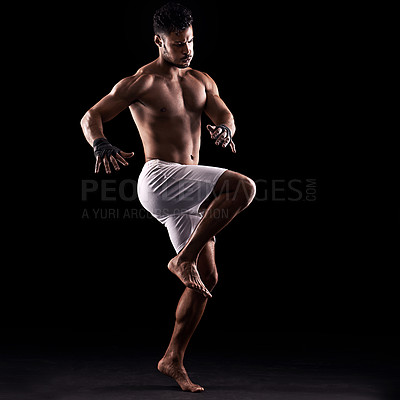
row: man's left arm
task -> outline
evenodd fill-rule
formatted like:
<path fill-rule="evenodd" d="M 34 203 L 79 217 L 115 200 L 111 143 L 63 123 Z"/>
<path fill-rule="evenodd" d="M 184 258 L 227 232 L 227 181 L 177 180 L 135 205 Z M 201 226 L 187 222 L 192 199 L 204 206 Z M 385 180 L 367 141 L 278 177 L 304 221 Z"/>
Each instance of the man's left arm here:
<path fill-rule="evenodd" d="M 216 145 L 222 144 L 222 147 L 226 147 L 229 145 L 233 153 L 236 153 L 235 145 L 232 139 L 235 133 L 236 129 L 233 115 L 232 114 L 222 99 L 220 98 L 218 88 L 216 84 L 209 75 L 204 73 L 206 81 L 206 103 L 204 111 L 215 125 L 207 125 L 207 128 L 210 133 L 212 139 L 216 140 Z"/>

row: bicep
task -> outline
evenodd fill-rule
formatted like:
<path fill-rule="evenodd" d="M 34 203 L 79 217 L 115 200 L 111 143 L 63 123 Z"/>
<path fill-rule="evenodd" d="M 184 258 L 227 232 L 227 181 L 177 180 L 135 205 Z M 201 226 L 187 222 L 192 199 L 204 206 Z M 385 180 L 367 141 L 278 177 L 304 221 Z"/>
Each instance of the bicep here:
<path fill-rule="evenodd" d="M 100 115 L 102 122 L 106 122 L 112 119 L 129 106 L 129 103 L 123 99 L 110 93 L 103 98 L 96 104 L 92 108 L 92 110 Z"/>
<path fill-rule="evenodd" d="M 212 78 L 207 75 L 207 79 L 206 90 L 206 103 L 204 111 L 210 119 L 217 123 L 219 123 L 215 120 L 221 119 L 228 114 L 231 114 L 229 109 L 221 98 L 219 94 L 218 88 L 216 84 L 212 79 Z"/>
<path fill-rule="evenodd" d="M 115 85 L 111 92 L 100 100 L 99 102 L 92 107 L 92 110 L 99 114 L 101 116 L 102 122 L 106 122 L 112 119 L 125 109 L 129 107 L 133 100 L 134 94 L 134 89 L 123 80 L 116 85 Z"/>

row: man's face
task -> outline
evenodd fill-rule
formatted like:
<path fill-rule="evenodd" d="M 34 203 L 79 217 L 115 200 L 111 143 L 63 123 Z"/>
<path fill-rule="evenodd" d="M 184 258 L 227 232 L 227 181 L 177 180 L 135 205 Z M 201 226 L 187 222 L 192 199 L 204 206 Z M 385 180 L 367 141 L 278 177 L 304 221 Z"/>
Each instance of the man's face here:
<path fill-rule="evenodd" d="M 157 34 L 156 39 L 157 44 L 161 43 L 160 50 L 161 48 L 161 54 L 163 58 L 166 62 L 179 68 L 184 68 L 189 67 L 191 61 L 193 57 L 193 31 L 192 26 L 190 26 L 183 31 L 177 32 L 172 32 L 168 34 L 163 34 L 161 39 Z M 162 40 L 157 42 L 157 37 Z"/>

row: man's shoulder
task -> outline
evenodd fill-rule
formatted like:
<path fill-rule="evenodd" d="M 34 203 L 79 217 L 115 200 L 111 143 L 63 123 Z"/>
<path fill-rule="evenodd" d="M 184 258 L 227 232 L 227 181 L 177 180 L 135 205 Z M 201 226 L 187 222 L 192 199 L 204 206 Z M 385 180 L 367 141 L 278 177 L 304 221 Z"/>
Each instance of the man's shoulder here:
<path fill-rule="evenodd" d="M 130 76 L 124 78 L 119 81 L 115 86 L 113 90 L 122 91 L 129 91 L 135 89 L 145 89 L 153 83 L 155 75 L 144 66 L 138 69 L 136 73 Z"/>
<path fill-rule="evenodd" d="M 197 70 L 190 68 L 192 69 L 188 70 L 188 74 L 189 74 L 195 78 L 203 83 L 206 88 L 207 89 L 212 88 L 215 84 L 213 80 L 210 76 L 210 75 L 205 72 Z"/>
<path fill-rule="evenodd" d="M 128 85 L 130 85 L 139 81 L 143 82 L 148 81 L 154 78 L 154 73 L 149 69 L 147 65 L 138 69 L 134 74 L 123 79 L 120 81 Z"/>
<path fill-rule="evenodd" d="M 201 80 L 206 81 L 211 79 L 209 75 L 206 73 L 198 70 L 192 69 L 194 68 L 189 68 L 187 71 L 188 74 L 196 78 Z"/>

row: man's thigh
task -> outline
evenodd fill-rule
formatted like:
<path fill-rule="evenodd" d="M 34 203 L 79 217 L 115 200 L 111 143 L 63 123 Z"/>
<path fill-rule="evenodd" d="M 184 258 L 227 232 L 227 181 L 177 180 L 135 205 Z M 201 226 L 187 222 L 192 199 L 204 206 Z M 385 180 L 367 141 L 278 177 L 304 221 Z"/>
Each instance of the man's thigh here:
<path fill-rule="evenodd" d="M 237 190 L 239 185 L 243 184 L 248 178 L 244 175 L 230 170 L 227 170 L 221 175 L 216 183 L 212 192 L 208 198 L 202 203 L 199 209 L 201 211 L 206 210 L 215 197 L 216 197 L 222 193 L 233 193 Z"/>

